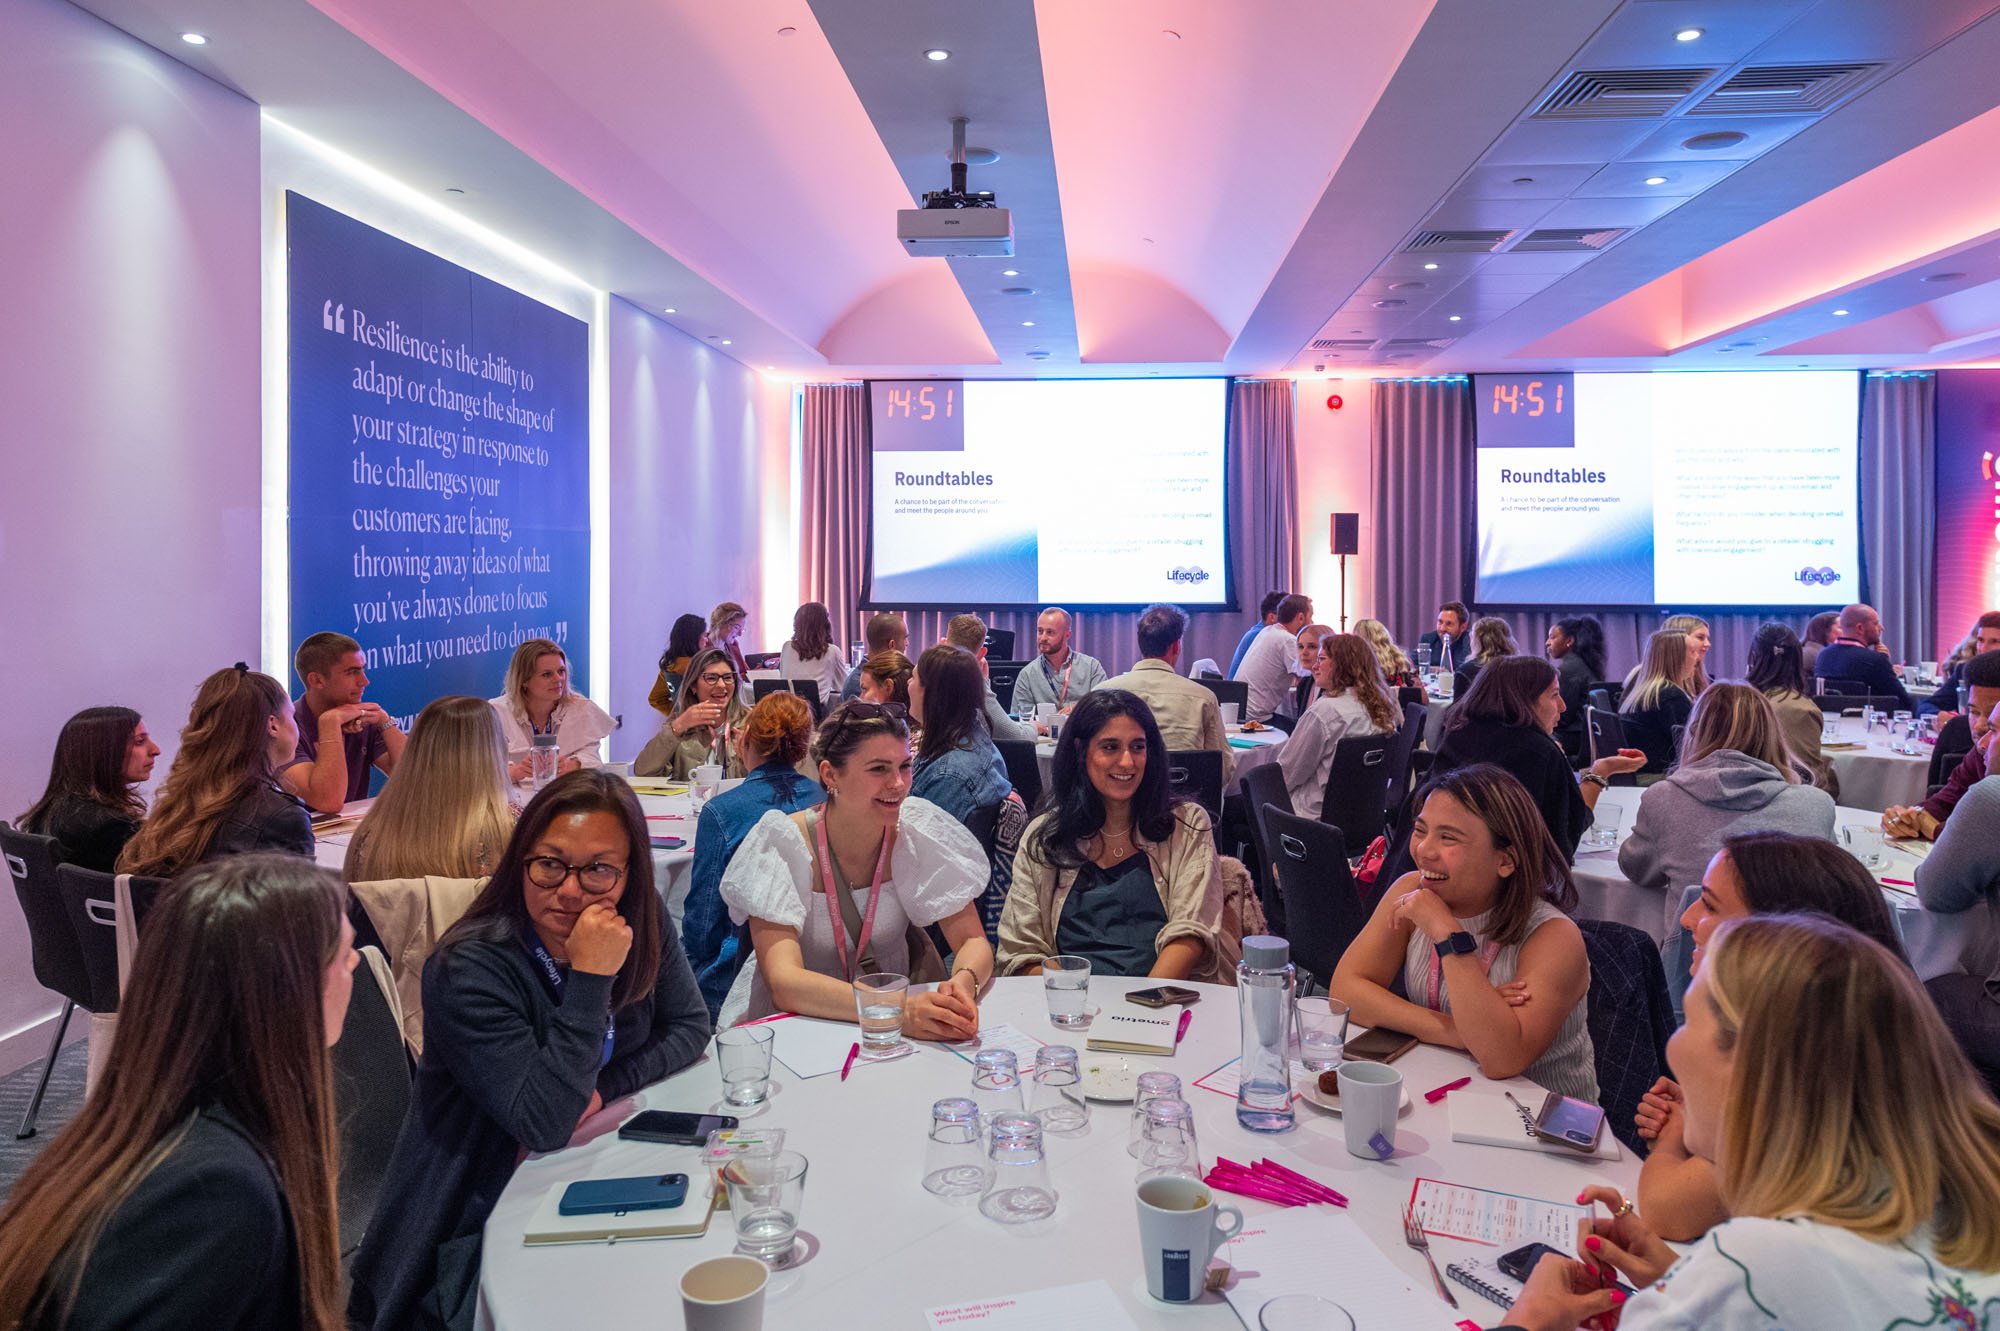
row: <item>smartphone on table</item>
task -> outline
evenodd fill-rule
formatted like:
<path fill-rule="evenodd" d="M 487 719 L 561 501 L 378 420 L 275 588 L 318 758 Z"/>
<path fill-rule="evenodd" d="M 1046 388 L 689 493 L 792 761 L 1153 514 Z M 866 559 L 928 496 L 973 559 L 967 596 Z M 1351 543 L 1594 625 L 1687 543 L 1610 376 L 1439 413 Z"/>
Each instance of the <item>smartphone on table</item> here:
<path fill-rule="evenodd" d="M 739 1122 L 736 1116 L 675 1111 L 647 1110 L 636 1115 L 621 1125 L 617 1134 L 620 1139 L 667 1144 L 699 1146 L 705 1144 L 710 1133 L 721 1130 L 738 1128 Z"/>
<path fill-rule="evenodd" d="M 1605 1121 L 1605 1112 L 1602 1107 L 1593 1103 L 1549 1092 L 1529 1125 L 1536 1137 L 1586 1153 L 1595 1152 Z"/>
<path fill-rule="evenodd" d="M 678 1207 L 684 1202 L 688 1186 L 688 1176 L 680 1172 L 665 1175 L 576 1181 L 567 1187 L 559 1204 L 559 1214 L 566 1216 L 605 1214 Z"/>
<path fill-rule="evenodd" d="M 1391 1063 L 1416 1047 L 1420 1043 L 1415 1036 L 1388 1027 L 1377 1026 L 1368 1029 L 1359 1035 L 1347 1038 L 1342 1055 L 1347 1059 Z"/>
<path fill-rule="evenodd" d="M 1161 1008 L 1174 1005 L 1192 1005 L 1200 1000 L 1199 992 L 1191 989 L 1168 985 L 1163 985 L 1129 992 L 1125 996 L 1127 1001 L 1149 1008 Z"/>
<path fill-rule="evenodd" d="M 1500 1257 L 1496 1263 L 1503 1274 L 1524 1283 L 1545 1255 L 1551 1254 L 1574 1260 L 1573 1254 L 1563 1253 L 1548 1244 L 1537 1242 L 1523 1246 Z M 1629 1299 L 1633 1294 L 1631 1287 L 1614 1278 L 1608 1278 L 1603 1287 L 1620 1291 Z"/>

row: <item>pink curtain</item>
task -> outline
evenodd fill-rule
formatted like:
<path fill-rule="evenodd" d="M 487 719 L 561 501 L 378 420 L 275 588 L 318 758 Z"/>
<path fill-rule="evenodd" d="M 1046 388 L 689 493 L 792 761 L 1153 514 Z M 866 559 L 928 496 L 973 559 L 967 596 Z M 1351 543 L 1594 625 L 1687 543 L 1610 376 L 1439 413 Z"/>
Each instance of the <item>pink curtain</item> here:
<path fill-rule="evenodd" d="M 867 390 L 864 384 L 806 385 L 803 391 L 801 586 L 804 600 L 819 601 L 829 608 L 837 645 L 862 641 L 864 616 L 858 611 L 868 538 L 869 460 L 867 445 Z"/>

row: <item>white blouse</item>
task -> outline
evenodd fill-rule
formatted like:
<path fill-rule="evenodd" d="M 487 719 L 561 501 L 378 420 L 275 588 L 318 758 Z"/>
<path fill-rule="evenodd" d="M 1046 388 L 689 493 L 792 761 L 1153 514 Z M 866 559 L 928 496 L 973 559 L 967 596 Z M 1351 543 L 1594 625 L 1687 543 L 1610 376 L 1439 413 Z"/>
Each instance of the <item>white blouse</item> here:
<path fill-rule="evenodd" d="M 571 693 L 558 704 L 554 717 L 560 755 L 563 759 L 576 758 L 584 767 L 594 767 L 604 762 L 600 745 L 616 727 L 611 717 L 599 706 L 583 694 Z M 488 700 L 496 715 L 510 763 L 525 759 L 530 753 L 532 735 L 528 718 L 514 706 L 512 700 L 504 696 Z"/>
<path fill-rule="evenodd" d="M 1279 750 L 1276 760 L 1284 774 L 1288 794 L 1297 816 L 1319 819 L 1335 752 L 1340 739 L 1351 737 L 1372 737 L 1386 732 L 1377 728 L 1351 687 L 1333 695 L 1321 694 L 1295 723 L 1290 739 Z M 1357 854 L 1366 847 L 1348 847 L 1349 855 Z"/>
<path fill-rule="evenodd" d="M 802 659 L 792 641 L 787 640 L 781 649 L 778 669 L 780 677 L 786 680 L 814 680 L 818 685 L 822 708 L 829 708 L 839 700 L 849 668 L 837 647 L 830 645 L 819 659 L 809 661 Z"/>
<path fill-rule="evenodd" d="M 903 801 L 888 869 L 870 935 L 870 948 L 883 971 L 908 973 L 907 925 L 930 925 L 956 913 L 983 892 L 992 871 L 977 840 L 960 822 L 928 801 L 912 797 Z M 823 894 L 815 891 L 812 854 L 806 838 L 790 815 L 773 809 L 753 826 L 726 867 L 719 890 L 734 922 L 740 926 L 753 917 L 797 930 L 804 963 L 811 970 L 841 978 L 841 964 Z M 767 1016 L 777 1011 L 763 974 L 752 958 L 742 969 L 720 1013 L 720 1025 Z M 865 913 L 868 883 L 853 888 L 857 909 Z"/>

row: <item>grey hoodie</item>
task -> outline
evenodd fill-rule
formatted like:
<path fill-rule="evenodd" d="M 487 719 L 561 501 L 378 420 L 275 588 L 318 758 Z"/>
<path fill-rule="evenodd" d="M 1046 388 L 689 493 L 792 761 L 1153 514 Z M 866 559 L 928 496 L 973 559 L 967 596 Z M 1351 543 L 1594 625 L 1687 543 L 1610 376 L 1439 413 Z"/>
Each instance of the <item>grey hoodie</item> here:
<path fill-rule="evenodd" d="M 1728 836 L 1751 831 L 1773 831 L 1833 839 L 1836 809 L 1831 795 L 1808 785 L 1789 783 L 1777 769 L 1739 751 L 1723 749 L 1684 765 L 1644 791 L 1632 831 L 1619 848 L 1618 861 L 1621 872 L 1636 885 L 1664 893 L 1662 938 L 1673 937 L 1681 889 L 1701 882 L 1708 863 Z"/>

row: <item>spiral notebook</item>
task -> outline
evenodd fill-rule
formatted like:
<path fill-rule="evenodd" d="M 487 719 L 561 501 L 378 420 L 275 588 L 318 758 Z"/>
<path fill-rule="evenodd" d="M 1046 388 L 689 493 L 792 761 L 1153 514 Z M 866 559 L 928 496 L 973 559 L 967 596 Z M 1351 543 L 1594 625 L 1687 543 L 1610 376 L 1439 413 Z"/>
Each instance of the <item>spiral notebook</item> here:
<path fill-rule="evenodd" d="M 1468 1257 L 1448 1264 L 1444 1271 L 1450 1279 L 1465 1287 L 1473 1290 L 1504 1309 L 1511 1308 L 1520 1297 L 1524 1288 L 1523 1284 L 1500 1270 L 1495 1260 L 1484 1257 Z"/>

